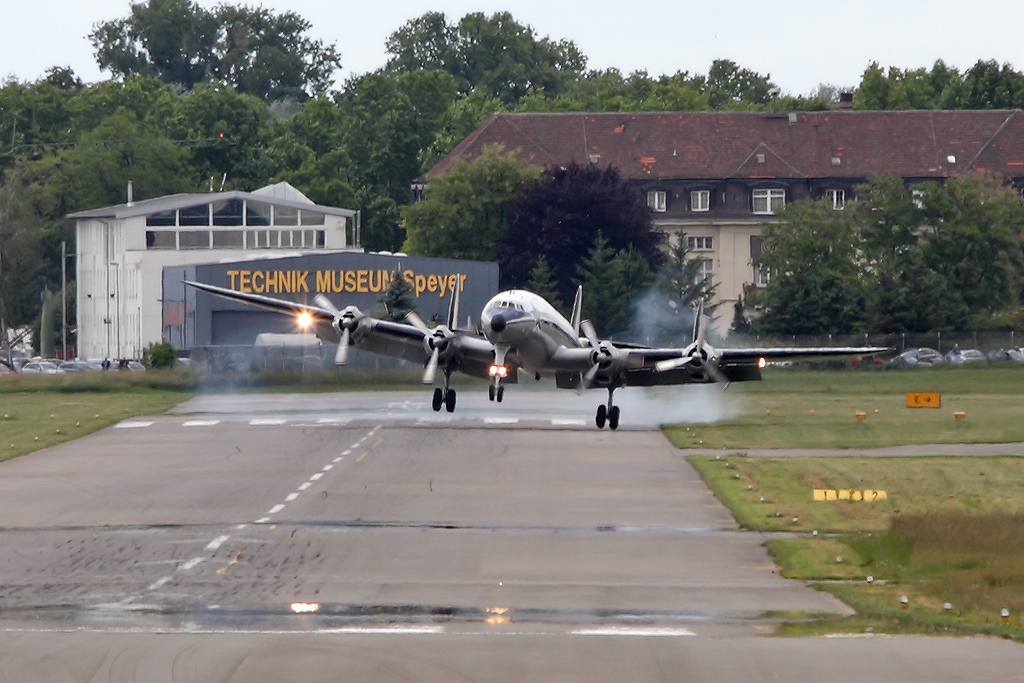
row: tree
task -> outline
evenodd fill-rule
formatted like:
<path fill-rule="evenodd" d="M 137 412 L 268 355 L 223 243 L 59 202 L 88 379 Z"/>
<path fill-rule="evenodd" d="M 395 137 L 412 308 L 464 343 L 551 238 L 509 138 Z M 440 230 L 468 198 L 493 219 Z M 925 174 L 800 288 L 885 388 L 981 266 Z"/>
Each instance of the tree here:
<path fill-rule="evenodd" d="M 709 106 L 714 109 L 726 108 L 739 103 L 769 104 L 774 86 L 769 80 L 770 75 L 762 75 L 739 66 L 731 60 L 719 59 L 713 62 L 707 77 L 705 87 Z"/>
<path fill-rule="evenodd" d="M 755 266 L 768 269 L 772 276 L 761 298 L 762 315 L 751 324 L 757 333 L 817 335 L 854 332 L 859 330 L 866 304 L 859 263 L 860 237 L 847 212 L 833 212 L 827 203 L 820 201 L 804 201 L 791 203 L 782 213 L 782 222 L 767 225 L 762 234 L 762 253 L 754 261 Z"/>
<path fill-rule="evenodd" d="M 632 245 L 653 270 L 659 268 L 666 260 L 661 248 L 666 236 L 653 228 L 650 211 L 639 191 L 623 180 L 615 169 L 581 165 L 574 162 L 565 167 L 544 170 L 539 182 L 520 195 L 510 206 L 508 232 L 497 248 L 503 287 L 524 286 L 538 255 L 544 255 L 551 268 L 561 301 L 572 301 L 574 297 L 576 269 L 592 248 L 596 234 L 599 230 L 614 253 Z"/>
<path fill-rule="evenodd" d="M 490 147 L 471 163 L 458 160 L 448 172 L 430 181 L 425 198 L 402 211 L 406 237 L 404 251 L 418 255 L 481 260 L 495 260 L 498 242 L 505 238 L 508 227 L 507 208 L 510 202 L 540 175 L 539 168 L 522 164 L 513 153 L 505 153 L 498 147 Z"/>
<path fill-rule="evenodd" d="M 571 40 L 554 42 L 547 38 L 538 39 L 531 27 L 521 25 L 507 12 L 499 12 L 489 16 L 479 12 L 467 14 L 455 25 L 448 24 L 444 13 L 430 12 L 412 20 L 388 38 L 386 45 L 391 58 L 386 69 L 396 73 L 407 73 L 419 70 L 441 70 L 456 78 L 460 95 L 467 96 L 476 92 L 512 105 L 532 90 L 542 91 L 557 95 L 584 70 L 586 59 Z"/>
<path fill-rule="evenodd" d="M 645 343 L 672 345 L 687 343 L 691 340 L 694 318 L 694 308 L 698 301 L 705 301 L 705 314 L 714 316 L 716 305 L 711 303 L 717 287 L 712 278 L 703 272 L 703 259 L 694 253 L 685 234 L 680 234 L 678 239 L 670 242 L 667 261 L 657 273 L 654 282 L 654 287 L 637 301 L 637 326 L 634 331 Z"/>
<path fill-rule="evenodd" d="M 526 289 L 543 298 L 550 303 L 557 309 L 564 312 L 565 306 L 560 300 L 554 284 L 552 272 L 545 256 L 539 255 L 532 269 L 527 282 Z"/>
<path fill-rule="evenodd" d="M 1018 109 L 1024 106 L 1024 75 L 1013 69 L 1010 64 L 1000 65 L 993 60 L 980 60 L 963 74 L 963 78 L 952 85 L 949 104 L 952 108 L 963 109 Z"/>
<path fill-rule="evenodd" d="M 148 0 L 131 5 L 130 17 L 96 24 L 90 35 L 98 65 L 120 79 L 138 75 L 158 77 L 161 81 L 189 90 L 202 83 L 227 82 L 238 92 L 264 99 L 287 97 L 303 98 L 323 91 L 332 83 L 333 74 L 340 66 L 340 57 L 335 47 L 306 37 L 310 24 L 292 11 L 277 15 L 265 9 L 242 6 L 221 5 L 214 11 L 205 10 L 193 0 Z"/>
<path fill-rule="evenodd" d="M 405 318 L 408 313 L 416 310 L 416 305 L 414 288 L 403 276 L 400 268 L 391 273 L 387 287 L 378 301 L 384 305 L 389 319 L 396 322 L 405 322 Z"/>

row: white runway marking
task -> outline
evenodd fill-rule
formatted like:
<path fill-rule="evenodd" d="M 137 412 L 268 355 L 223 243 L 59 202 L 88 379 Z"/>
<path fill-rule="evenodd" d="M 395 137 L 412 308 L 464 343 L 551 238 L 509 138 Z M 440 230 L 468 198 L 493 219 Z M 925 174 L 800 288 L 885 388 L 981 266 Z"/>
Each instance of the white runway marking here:
<path fill-rule="evenodd" d="M 115 427 L 117 429 L 129 429 L 142 428 L 149 427 L 155 423 L 152 421 L 134 421 L 130 422 L 124 422 L 116 424 Z"/>
<path fill-rule="evenodd" d="M 196 557 L 183 564 L 179 569 L 179 571 L 184 572 L 188 572 L 199 564 L 203 561 L 203 557 Z"/>
<path fill-rule="evenodd" d="M 293 492 L 286 497 L 286 502 L 291 502 L 298 498 L 299 494 L 298 492 Z"/>
<path fill-rule="evenodd" d="M 223 535 L 212 540 L 204 549 L 209 552 L 214 552 L 218 550 L 223 543 L 229 540 L 229 536 Z"/>
<path fill-rule="evenodd" d="M 319 418 L 316 422 L 321 425 L 342 425 L 347 424 L 352 420 L 348 419 L 328 418 Z"/>
<path fill-rule="evenodd" d="M 589 636 L 617 636 L 640 637 L 687 637 L 696 635 L 693 631 L 683 628 L 634 627 L 601 627 L 603 628 L 580 629 L 571 631 L 570 635 Z"/>
<path fill-rule="evenodd" d="M 518 424 L 519 420 L 518 418 L 500 417 L 489 417 L 484 419 L 484 424 Z"/>
<path fill-rule="evenodd" d="M 190 420 L 183 423 L 182 427 L 207 427 L 214 426 L 219 424 L 220 420 Z"/>
<path fill-rule="evenodd" d="M 250 420 L 249 425 L 254 426 L 275 426 L 282 425 L 286 423 L 286 419 L 277 419 L 266 418 L 262 419 L 254 419 Z"/>
<path fill-rule="evenodd" d="M 269 510 L 267 514 L 268 516 L 276 514 L 284 509 L 284 504 L 277 504 Z"/>
<path fill-rule="evenodd" d="M 552 418 L 550 423 L 554 426 L 584 426 L 588 423 L 585 419 L 568 418 Z"/>

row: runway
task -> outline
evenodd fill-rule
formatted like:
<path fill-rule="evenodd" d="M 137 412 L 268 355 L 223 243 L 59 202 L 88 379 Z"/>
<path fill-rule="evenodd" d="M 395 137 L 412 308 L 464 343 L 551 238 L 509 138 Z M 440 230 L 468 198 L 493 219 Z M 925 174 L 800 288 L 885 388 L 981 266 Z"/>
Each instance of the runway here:
<path fill-rule="evenodd" d="M 372 680 L 376 681 L 669 680 L 783 680 L 828 674 L 829 680 L 854 681 L 895 666 L 905 680 L 1020 680 L 1020 645 L 992 639 L 896 638 L 791 640 L 770 638 L 778 614 L 846 613 L 847 608 L 830 596 L 776 576 L 758 534 L 742 533 L 678 452 L 649 425 L 653 411 L 624 412 L 623 429 L 615 433 L 578 423 L 594 404 L 565 402 L 562 393 L 536 392 L 498 406 L 467 393 L 448 422 L 415 392 L 197 397 L 166 416 L 129 420 L 92 436 L 0 465 L 0 680 L 189 681 Z"/>

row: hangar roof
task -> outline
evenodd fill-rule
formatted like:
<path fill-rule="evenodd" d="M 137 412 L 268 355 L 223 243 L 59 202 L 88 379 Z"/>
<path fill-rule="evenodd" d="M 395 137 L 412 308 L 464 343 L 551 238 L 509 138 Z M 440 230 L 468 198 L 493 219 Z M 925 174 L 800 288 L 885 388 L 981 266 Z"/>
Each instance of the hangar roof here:
<path fill-rule="evenodd" d="M 202 193 L 182 193 L 72 213 L 66 217 L 73 220 L 78 219 L 107 218 L 120 219 L 142 216 L 193 206 L 199 204 L 234 199 L 239 199 L 263 202 L 279 206 L 318 211 L 325 214 L 350 218 L 357 214 L 356 210 L 317 205 L 288 183 L 282 182 L 261 188 L 252 192 L 234 191 Z"/>

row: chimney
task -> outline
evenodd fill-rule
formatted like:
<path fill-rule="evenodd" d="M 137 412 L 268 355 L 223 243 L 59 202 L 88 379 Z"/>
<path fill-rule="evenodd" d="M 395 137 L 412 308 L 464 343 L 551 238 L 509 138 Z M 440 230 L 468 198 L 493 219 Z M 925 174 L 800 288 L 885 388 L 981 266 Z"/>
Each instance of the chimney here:
<path fill-rule="evenodd" d="M 127 206 L 134 206 L 133 180 L 129 180 L 127 184 Z"/>
<path fill-rule="evenodd" d="M 841 92 L 839 96 L 839 101 L 838 108 L 841 110 L 852 110 L 854 106 L 853 101 L 853 92 Z"/>

